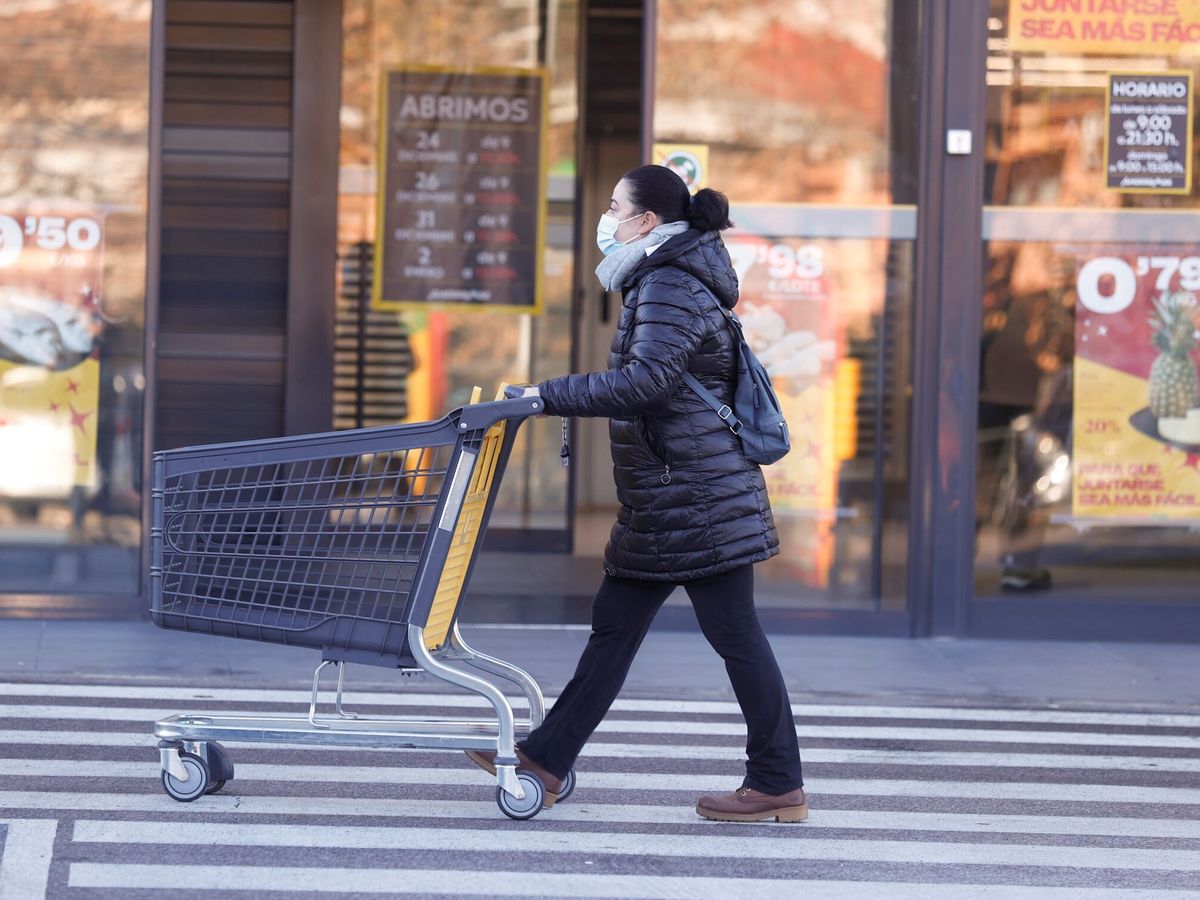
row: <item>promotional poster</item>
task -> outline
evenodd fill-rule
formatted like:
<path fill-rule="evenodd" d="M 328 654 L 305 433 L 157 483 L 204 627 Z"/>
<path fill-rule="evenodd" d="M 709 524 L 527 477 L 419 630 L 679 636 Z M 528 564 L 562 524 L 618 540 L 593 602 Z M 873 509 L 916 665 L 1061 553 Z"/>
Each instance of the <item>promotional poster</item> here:
<path fill-rule="evenodd" d="M 788 545 L 796 550 L 791 559 L 802 571 L 795 573 L 809 584 L 823 585 L 832 559 L 839 467 L 838 396 L 845 378 L 839 378 L 840 341 L 826 269 L 828 243 L 789 237 L 764 237 L 733 231 L 725 240 L 741 286 L 737 311 L 749 344 L 768 371 L 789 426 L 793 449 L 785 458 L 763 470 L 777 523 L 786 528 L 790 519 L 803 524 L 790 532 Z"/>
<path fill-rule="evenodd" d="M 1200 3 L 1195 0 L 1009 0 L 1008 36 L 1010 48 L 1015 51 L 1038 51 L 1062 53 L 1096 53 L 1126 55 L 1142 55 L 1195 54 L 1200 46 Z"/>
<path fill-rule="evenodd" d="M 1104 255 L 1081 259 L 1077 275 L 1079 305 L 1076 311 L 1073 447 L 1073 515 L 1077 518 L 1137 520 L 1188 520 L 1200 518 L 1200 382 L 1197 375 L 1198 316 L 1197 293 L 1200 289 L 1200 249 L 1171 247 L 1152 249 L 1140 244 L 1137 248 L 1116 248 Z"/>
<path fill-rule="evenodd" d="M 100 366 L 96 342 L 100 333 L 99 294 L 103 270 L 103 218 L 97 210 L 32 209 L 0 209 L 0 457 L 17 464 L 6 468 L 0 491 L 9 496 L 62 497 L 75 487 L 91 487 L 95 481 Z"/>

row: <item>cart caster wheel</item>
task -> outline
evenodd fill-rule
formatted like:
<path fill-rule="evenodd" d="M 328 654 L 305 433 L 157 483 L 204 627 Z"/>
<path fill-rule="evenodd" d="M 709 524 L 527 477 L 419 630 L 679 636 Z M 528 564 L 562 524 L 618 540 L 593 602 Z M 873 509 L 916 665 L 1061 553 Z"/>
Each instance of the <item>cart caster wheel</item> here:
<path fill-rule="evenodd" d="M 177 779 L 164 769 L 161 774 L 161 782 L 166 793 L 174 799 L 181 802 L 190 802 L 205 794 L 210 785 L 209 770 L 201 757 L 188 753 L 180 753 L 180 759 L 188 775 L 188 780 L 182 781 Z"/>
<path fill-rule="evenodd" d="M 573 767 L 564 779 L 562 788 L 558 795 L 556 802 L 562 802 L 568 799 L 575 789 L 576 785 L 576 772 Z"/>
<path fill-rule="evenodd" d="M 497 802 L 500 809 L 506 816 L 516 820 L 529 820 L 541 811 L 545 798 L 545 789 L 542 781 L 537 775 L 520 769 L 516 775 L 525 793 L 525 799 L 519 800 L 507 793 L 503 788 L 497 787 Z"/>
<path fill-rule="evenodd" d="M 208 766 L 211 783 L 206 792 L 208 794 L 213 794 L 219 791 L 230 781 L 234 779 L 234 765 L 226 749 L 218 742 L 207 742 Z"/>

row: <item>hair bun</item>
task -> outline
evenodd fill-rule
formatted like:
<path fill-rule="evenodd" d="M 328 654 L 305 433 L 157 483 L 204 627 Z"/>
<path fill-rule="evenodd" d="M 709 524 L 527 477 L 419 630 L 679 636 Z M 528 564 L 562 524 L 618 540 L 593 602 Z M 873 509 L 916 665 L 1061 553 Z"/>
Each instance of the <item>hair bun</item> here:
<path fill-rule="evenodd" d="M 729 219 L 729 204 L 725 194 L 710 188 L 703 188 L 691 197 L 688 219 L 691 226 L 703 231 L 722 230 L 732 227 L 733 223 Z"/>

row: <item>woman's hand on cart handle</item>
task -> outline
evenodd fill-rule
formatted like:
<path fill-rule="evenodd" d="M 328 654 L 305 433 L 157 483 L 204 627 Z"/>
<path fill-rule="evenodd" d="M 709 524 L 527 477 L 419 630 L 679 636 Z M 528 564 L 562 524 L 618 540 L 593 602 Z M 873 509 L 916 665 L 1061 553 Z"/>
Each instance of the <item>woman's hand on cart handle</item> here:
<path fill-rule="evenodd" d="M 508 399 L 514 399 L 530 397 L 536 398 L 540 398 L 540 392 L 538 387 L 534 385 L 507 385 L 504 390 L 505 397 Z"/>

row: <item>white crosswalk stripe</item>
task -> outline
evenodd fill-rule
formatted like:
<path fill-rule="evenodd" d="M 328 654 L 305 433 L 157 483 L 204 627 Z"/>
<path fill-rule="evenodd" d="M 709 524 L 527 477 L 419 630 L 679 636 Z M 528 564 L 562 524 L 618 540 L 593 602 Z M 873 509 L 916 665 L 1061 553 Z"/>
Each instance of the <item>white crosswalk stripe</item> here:
<path fill-rule="evenodd" d="M 1170 735 L 1017 730 L 950 727 L 910 727 L 871 724 L 835 726 L 817 725 L 802 726 L 800 730 L 807 738 L 866 739 L 874 738 L 891 740 L 1039 744 L 1060 744 L 1067 742 L 1081 746 L 1176 748 L 1200 751 L 1200 733 Z M 89 721 L 131 722 L 152 721 L 172 713 L 169 707 L 127 707 L 6 704 L 2 710 L 4 717 L 12 719 L 42 719 L 55 718 Z M 654 735 L 702 735 L 739 737 L 745 734 L 744 723 L 731 721 L 717 722 L 655 719 L 631 720 L 614 717 L 601 722 L 596 734 L 631 733 Z"/>
<path fill-rule="evenodd" d="M 694 815 L 697 794 L 731 789 L 739 783 L 744 729 L 734 703 L 650 698 L 621 700 L 579 762 L 578 793 L 527 823 L 510 822 L 496 809 L 494 781 L 455 753 L 227 743 L 237 773 L 224 792 L 181 805 L 160 789 L 152 722 L 172 712 L 299 711 L 307 701 L 303 692 L 129 684 L 0 683 L 0 898 L 85 896 L 122 900 L 134 891 L 173 889 L 197 896 L 320 895 L 741 898 L 765 896 L 975 898 L 994 900 L 1084 900 L 1088 898 L 1200 898 L 1200 716 L 1123 711 L 795 704 L 810 796 L 811 818 L 803 825 L 711 823 Z M 474 699 L 442 693 L 358 692 L 347 699 L 370 714 L 480 715 Z"/>

